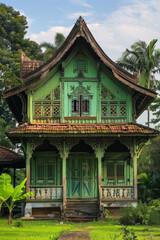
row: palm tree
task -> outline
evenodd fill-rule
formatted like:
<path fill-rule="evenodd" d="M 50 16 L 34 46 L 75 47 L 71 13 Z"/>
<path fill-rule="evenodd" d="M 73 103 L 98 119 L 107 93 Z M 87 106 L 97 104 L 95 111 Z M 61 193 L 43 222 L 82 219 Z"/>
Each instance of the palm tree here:
<path fill-rule="evenodd" d="M 54 44 L 48 42 L 44 42 L 40 44 L 40 47 L 45 49 L 45 50 L 39 57 L 40 60 L 46 61 L 52 57 L 53 55 L 59 48 L 63 43 L 65 39 L 64 35 L 60 33 L 56 33 L 56 35 L 54 39 Z"/>
<path fill-rule="evenodd" d="M 149 89 L 154 87 L 155 73 L 159 73 L 160 71 L 160 49 L 155 49 L 157 41 L 159 41 L 157 39 L 153 39 L 148 45 L 145 41 L 140 41 L 140 40 L 131 45 L 131 50 L 127 49 L 125 51 L 122 55 L 122 56 L 117 62 L 119 65 L 132 73 L 136 73 L 139 80 L 139 85 L 140 85 Z M 148 106 L 148 125 L 149 127 L 150 119 L 150 109 Z"/>

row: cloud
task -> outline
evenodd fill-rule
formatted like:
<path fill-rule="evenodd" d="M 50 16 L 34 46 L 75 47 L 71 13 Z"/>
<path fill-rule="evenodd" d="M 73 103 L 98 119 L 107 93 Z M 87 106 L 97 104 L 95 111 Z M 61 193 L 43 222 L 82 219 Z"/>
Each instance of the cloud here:
<path fill-rule="evenodd" d="M 30 26 L 34 21 L 35 20 L 31 18 L 25 14 L 23 10 L 21 10 L 15 9 L 20 12 L 20 15 L 25 16 L 27 20 L 28 25 L 30 28 Z"/>
<path fill-rule="evenodd" d="M 89 8 L 91 8 L 93 7 L 84 0 L 70 0 L 70 3 L 74 5 L 81 6 Z"/>
<path fill-rule="evenodd" d="M 29 38 L 37 42 L 37 43 L 41 43 L 44 42 L 44 41 L 53 43 L 54 42 L 54 38 L 57 32 L 61 33 L 66 37 L 70 31 L 71 29 L 71 27 L 64 27 L 60 26 L 56 26 L 54 27 L 53 27 L 49 29 L 47 30 L 49 31 L 41 31 L 40 33 L 36 34 L 33 33 L 28 36 Z"/>
<path fill-rule="evenodd" d="M 92 8 L 92 6 L 86 3 L 82 3 L 82 6 L 90 8 Z"/>
<path fill-rule="evenodd" d="M 160 21 L 160 7 L 159 0 L 140 0 L 130 0 L 129 2 L 122 5 L 116 10 L 109 14 L 101 22 L 96 20 L 93 12 L 75 12 L 69 15 L 69 19 L 77 19 L 80 15 L 87 18 L 91 17 L 91 21 L 87 20 L 88 26 L 96 40 L 109 57 L 114 60 L 117 60 L 125 49 L 130 47 L 135 41 L 139 40 L 143 40 L 148 42 L 155 38 L 160 39 L 159 23 Z M 38 42 L 47 41 L 53 42 L 54 37 L 56 32 L 60 32 L 67 36 L 72 26 L 68 27 L 60 26 L 56 26 L 51 28 L 44 32 L 43 31 L 38 34 L 30 34 L 29 37 L 34 40 Z M 158 40 L 157 47 L 160 47 L 160 43 Z M 86 3 L 86 1 L 77 1 L 82 3 Z M 75 3 L 75 0 L 71 1 Z"/>
<path fill-rule="evenodd" d="M 91 16 L 94 14 L 91 12 L 75 12 L 73 13 L 68 15 L 67 17 L 70 19 L 76 19 L 80 16 L 85 17 Z"/>

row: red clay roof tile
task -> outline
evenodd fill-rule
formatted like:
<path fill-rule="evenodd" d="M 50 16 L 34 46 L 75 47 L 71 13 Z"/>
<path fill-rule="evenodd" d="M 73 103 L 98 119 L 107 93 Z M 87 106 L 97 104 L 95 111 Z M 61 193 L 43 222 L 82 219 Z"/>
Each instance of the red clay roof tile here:
<path fill-rule="evenodd" d="M 9 135 L 20 134 L 41 134 L 39 133 L 46 134 L 98 134 L 132 134 L 138 134 L 136 135 L 145 134 L 150 135 L 154 134 L 158 134 L 158 131 L 154 129 L 138 124 L 134 123 L 122 123 L 102 124 L 74 124 L 50 123 L 25 123 L 15 128 L 10 130 L 8 133 Z"/>
<path fill-rule="evenodd" d="M 4 163 L 5 164 L 6 162 L 11 163 L 16 161 L 20 161 L 20 160 L 24 161 L 24 157 L 18 154 L 14 151 L 6 147 L 2 146 L 0 146 L 0 163 Z"/>

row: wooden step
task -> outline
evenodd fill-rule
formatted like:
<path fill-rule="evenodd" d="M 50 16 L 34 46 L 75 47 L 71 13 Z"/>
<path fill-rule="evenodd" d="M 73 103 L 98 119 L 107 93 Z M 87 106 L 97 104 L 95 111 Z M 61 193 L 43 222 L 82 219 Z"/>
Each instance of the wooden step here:
<path fill-rule="evenodd" d="M 90 202 L 83 201 L 81 202 L 77 201 L 76 203 L 75 201 L 69 202 L 67 201 L 65 213 L 66 214 L 66 218 L 68 221 L 77 222 L 88 222 L 92 221 L 96 219 L 96 220 L 98 219 L 99 211 L 99 206 L 97 202 L 98 201 Z"/>

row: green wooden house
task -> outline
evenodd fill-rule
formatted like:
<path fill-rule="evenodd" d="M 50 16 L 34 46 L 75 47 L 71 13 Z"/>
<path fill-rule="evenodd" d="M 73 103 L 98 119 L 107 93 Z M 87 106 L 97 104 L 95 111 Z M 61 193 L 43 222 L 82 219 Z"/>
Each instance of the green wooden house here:
<path fill-rule="evenodd" d="M 146 89 L 138 85 L 137 77 L 127 72 L 109 58 L 100 47 L 89 30 L 84 20 L 80 16 L 63 44 L 47 63 L 30 60 L 22 54 L 21 77 L 24 83 L 21 87 L 16 87 L 5 91 L 4 95 L 19 124 L 16 128 L 9 131 L 8 135 L 13 142 L 22 144 L 25 150 L 27 183 L 26 189 L 35 193 L 33 197 L 26 199 L 25 216 L 54 217 L 60 214 L 63 218 L 78 219 L 88 219 L 103 217 L 104 209 L 108 208 L 113 212 L 130 204 L 135 205 L 137 201 L 137 162 L 140 152 L 149 139 L 157 135 L 158 131 L 136 123 L 137 118 L 157 96 L 153 90 Z"/>

